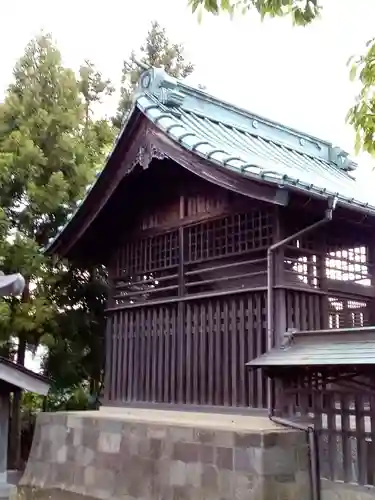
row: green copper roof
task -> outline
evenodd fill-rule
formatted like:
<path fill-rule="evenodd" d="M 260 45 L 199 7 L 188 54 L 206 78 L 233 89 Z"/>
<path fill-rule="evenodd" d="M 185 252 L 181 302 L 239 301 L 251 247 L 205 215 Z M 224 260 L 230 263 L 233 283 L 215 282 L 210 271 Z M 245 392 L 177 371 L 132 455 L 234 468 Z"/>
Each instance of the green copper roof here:
<path fill-rule="evenodd" d="M 250 368 L 273 368 L 282 367 L 336 365 L 374 365 L 375 361 L 375 331 L 374 327 L 362 327 L 360 328 L 341 329 L 326 331 L 312 331 L 291 333 L 285 336 L 285 342 L 279 347 L 273 348 L 270 351 L 247 363 Z"/>
<path fill-rule="evenodd" d="M 240 174 L 324 197 L 337 196 L 339 203 L 375 213 L 375 199 L 370 185 L 367 191 L 356 182 L 350 173 L 358 166 L 349 158 L 347 153 L 327 142 L 268 120 L 226 103 L 169 76 L 162 69 L 150 68 L 141 75 L 139 86 L 134 95 L 134 103 L 156 126 L 184 148 L 225 168 L 235 170 Z"/>

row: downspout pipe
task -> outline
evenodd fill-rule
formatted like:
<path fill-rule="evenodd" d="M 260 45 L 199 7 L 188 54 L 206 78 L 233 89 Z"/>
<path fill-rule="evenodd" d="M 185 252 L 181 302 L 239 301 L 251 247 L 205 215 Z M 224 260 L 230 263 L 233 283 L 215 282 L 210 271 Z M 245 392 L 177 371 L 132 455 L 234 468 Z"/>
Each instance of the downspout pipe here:
<path fill-rule="evenodd" d="M 325 224 L 332 220 L 334 210 L 337 204 L 337 197 L 328 199 L 328 207 L 325 212 L 324 218 L 275 243 L 268 248 L 267 253 L 267 352 L 274 347 L 274 327 L 273 323 L 274 301 L 273 291 L 274 283 L 274 261 L 273 256 L 275 251 L 280 248 L 299 237 L 304 235 Z M 279 425 L 303 431 L 307 433 L 310 452 L 311 500 L 320 500 L 321 496 L 320 483 L 320 477 L 316 434 L 313 425 L 305 425 L 283 418 L 278 417 L 274 415 L 274 394 L 273 385 L 270 377 L 268 380 L 268 416 L 270 420 Z"/>

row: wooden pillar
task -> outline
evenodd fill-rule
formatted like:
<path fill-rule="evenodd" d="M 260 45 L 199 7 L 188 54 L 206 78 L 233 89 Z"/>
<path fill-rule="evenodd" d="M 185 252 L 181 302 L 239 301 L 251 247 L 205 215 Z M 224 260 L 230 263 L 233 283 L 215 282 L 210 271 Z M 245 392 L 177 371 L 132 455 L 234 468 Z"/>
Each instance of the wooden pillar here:
<path fill-rule="evenodd" d="M 320 302 L 320 328 L 325 329 L 329 328 L 329 305 L 327 285 L 326 266 L 327 252 L 326 241 L 320 241 L 318 247 L 317 260 L 318 270 L 319 287 L 322 292 L 325 292 L 321 295 Z M 324 235 L 324 231 L 322 234 Z"/>
<path fill-rule="evenodd" d="M 180 300 L 178 304 L 177 319 L 177 332 L 174 333 L 178 335 L 177 343 L 179 352 L 178 356 L 179 362 L 177 386 L 177 403 L 185 403 L 186 390 L 185 377 L 186 372 L 185 363 L 186 348 L 185 343 L 185 303 Z M 182 223 L 185 216 L 185 198 L 182 194 L 180 197 L 180 216 L 179 239 L 179 252 L 178 283 L 178 294 L 181 299 L 185 294 L 185 278 L 184 274 L 185 270 L 184 262 L 185 258 L 185 237 L 184 239 L 185 232 Z"/>
<path fill-rule="evenodd" d="M 273 262 L 274 262 L 274 287 L 276 287 L 274 291 L 274 319 L 273 323 L 274 327 L 274 343 L 277 347 L 281 342 L 287 329 L 286 302 L 285 276 L 284 269 L 284 248 L 281 247 L 275 251 Z M 280 207 L 276 207 L 275 214 L 275 221 L 273 242 L 276 243 L 286 237 L 281 210 Z"/>
<path fill-rule="evenodd" d="M 9 392 L 1 390 L 0 397 L 0 483 L 7 483 L 7 465 L 8 443 L 8 435 L 9 413 Z"/>
<path fill-rule="evenodd" d="M 281 343 L 287 329 L 286 300 L 285 278 L 284 267 L 284 248 L 281 247 L 275 251 L 273 260 L 274 266 L 274 278 L 273 282 L 274 288 L 273 294 L 274 300 L 273 320 L 274 332 L 274 345 L 278 347 Z M 283 400 L 283 388 L 282 381 L 277 379 L 267 386 L 273 392 L 274 410 L 277 415 L 281 409 L 281 405 Z M 273 242 L 276 243 L 286 237 L 281 210 L 280 207 L 275 207 L 275 218 Z"/>
<path fill-rule="evenodd" d="M 369 310 L 368 315 L 369 325 L 375 326 L 375 267 L 375 239 L 368 244 L 367 249 L 367 259 L 368 273 L 373 291 L 373 295 L 369 302 Z"/>

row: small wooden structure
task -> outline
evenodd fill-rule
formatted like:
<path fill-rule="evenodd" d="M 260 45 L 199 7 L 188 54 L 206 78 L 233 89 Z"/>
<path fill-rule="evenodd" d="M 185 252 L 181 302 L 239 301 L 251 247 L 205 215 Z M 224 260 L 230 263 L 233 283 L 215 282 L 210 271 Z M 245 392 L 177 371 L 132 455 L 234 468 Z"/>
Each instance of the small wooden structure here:
<path fill-rule="evenodd" d="M 375 203 L 372 192 L 359 187 L 352 174 L 356 167 L 345 152 L 327 142 L 262 118 L 230 105 L 170 77 L 162 71 L 152 68 L 142 74 L 132 109 L 104 169 L 74 216 L 49 247 L 48 252 L 82 263 L 107 266 L 110 294 L 108 299 L 104 406 L 163 405 L 182 407 L 267 408 L 272 400 L 265 374 L 260 370 L 245 370 L 245 364 L 282 344 L 286 330 L 327 330 L 345 327 L 358 328 L 374 324 L 374 247 Z M 365 412 L 357 395 L 354 412 Z M 335 342 L 335 337 L 326 335 L 327 346 Z M 294 382 L 288 387 L 305 394 Z M 322 382 L 314 382 L 318 392 Z M 365 482 L 362 474 L 356 481 Z"/>
<path fill-rule="evenodd" d="M 10 394 L 22 390 L 30 391 L 43 395 L 47 394 L 50 385 L 48 379 L 41 375 L 35 373 L 22 366 L 0 357 L 0 498 L 8 498 L 10 485 L 7 484 L 7 461 L 8 439 L 9 407 Z M 0 297 L 11 295 L 18 295 L 22 293 L 25 283 L 24 278 L 19 274 L 5 275 L 1 272 L 0 277 Z"/>
<path fill-rule="evenodd" d="M 47 395 L 50 385 L 48 379 L 22 366 L 12 362 L 4 358 L 0 357 L 0 497 L 7 488 L 7 469 L 8 432 L 9 412 L 9 406 L 10 394 L 20 390 L 24 390 L 36 393 L 42 395 Z"/>

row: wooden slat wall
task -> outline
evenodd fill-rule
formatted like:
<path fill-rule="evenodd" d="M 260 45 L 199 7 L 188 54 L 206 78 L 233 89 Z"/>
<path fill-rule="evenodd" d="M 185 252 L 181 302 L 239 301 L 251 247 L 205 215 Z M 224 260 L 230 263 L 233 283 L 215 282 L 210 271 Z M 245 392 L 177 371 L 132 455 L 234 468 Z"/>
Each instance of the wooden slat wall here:
<path fill-rule="evenodd" d="M 293 381 L 285 382 L 284 392 L 290 402 L 288 414 L 293 415 L 297 414 L 306 415 L 313 419 L 314 427 L 318 434 L 320 467 L 321 477 L 335 481 L 375 487 L 375 435 L 374 428 L 375 400 L 374 391 L 375 379 L 373 375 L 349 378 L 341 384 L 339 380 L 334 384 L 330 383 L 322 374 L 309 377 L 300 375 L 296 372 Z"/>
<path fill-rule="evenodd" d="M 266 292 L 256 292 L 231 295 L 184 302 L 130 308 L 112 313 L 110 321 L 112 347 L 108 364 L 111 368 L 111 385 L 107 389 L 106 399 L 114 403 L 129 402 L 147 402 L 252 407 L 264 407 L 266 403 L 265 385 L 261 373 L 249 372 L 245 366 L 246 362 L 266 351 Z M 182 312 L 184 319 L 184 328 L 180 331 L 178 316 Z"/>
<path fill-rule="evenodd" d="M 321 309 L 321 304 L 322 296 L 316 293 L 310 293 L 305 291 L 291 290 L 287 290 L 286 295 L 287 323 L 287 329 L 293 328 L 299 330 L 317 330 L 323 328 Z"/>

